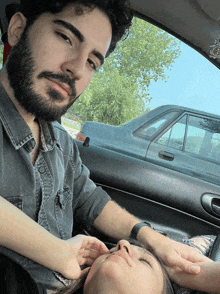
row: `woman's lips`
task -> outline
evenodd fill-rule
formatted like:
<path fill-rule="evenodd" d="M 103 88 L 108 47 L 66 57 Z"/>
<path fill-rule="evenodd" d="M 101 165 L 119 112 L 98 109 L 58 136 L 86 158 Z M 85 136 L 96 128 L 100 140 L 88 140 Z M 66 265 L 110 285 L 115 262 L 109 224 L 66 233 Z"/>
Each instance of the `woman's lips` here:
<path fill-rule="evenodd" d="M 124 259 L 129 266 L 131 266 L 131 264 L 129 262 L 127 255 L 123 252 L 119 250 L 120 251 L 115 252 L 108 256 L 110 257 L 107 258 L 114 257 L 112 258 L 116 257 L 120 257 Z"/>

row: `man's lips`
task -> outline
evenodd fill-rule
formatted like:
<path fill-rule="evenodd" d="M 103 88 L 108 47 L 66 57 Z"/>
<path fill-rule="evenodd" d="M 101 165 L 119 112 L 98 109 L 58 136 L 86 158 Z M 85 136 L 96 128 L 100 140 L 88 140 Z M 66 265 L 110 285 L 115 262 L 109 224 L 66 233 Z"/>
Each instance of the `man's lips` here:
<path fill-rule="evenodd" d="M 48 79 L 51 83 L 52 81 L 52 86 L 57 90 L 63 94 L 65 96 L 71 96 L 72 92 L 70 88 L 71 87 L 67 85 L 67 84 L 59 82 L 60 81 L 51 80 L 53 79 Z"/>

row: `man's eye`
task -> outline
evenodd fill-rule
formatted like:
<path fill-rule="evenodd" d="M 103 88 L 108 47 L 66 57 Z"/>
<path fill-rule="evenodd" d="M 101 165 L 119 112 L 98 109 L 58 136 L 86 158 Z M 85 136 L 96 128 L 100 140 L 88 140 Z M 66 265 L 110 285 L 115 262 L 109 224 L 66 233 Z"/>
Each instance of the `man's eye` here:
<path fill-rule="evenodd" d="M 97 68 L 94 62 L 90 59 L 88 59 L 88 62 L 93 69 L 96 70 Z"/>
<path fill-rule="evenodd" d="M 55 33 L 67 42 L 67 43 L 71 44 L 71 42 L 69 38 L 64 34 L 59 32 L 57 32 Z"/>

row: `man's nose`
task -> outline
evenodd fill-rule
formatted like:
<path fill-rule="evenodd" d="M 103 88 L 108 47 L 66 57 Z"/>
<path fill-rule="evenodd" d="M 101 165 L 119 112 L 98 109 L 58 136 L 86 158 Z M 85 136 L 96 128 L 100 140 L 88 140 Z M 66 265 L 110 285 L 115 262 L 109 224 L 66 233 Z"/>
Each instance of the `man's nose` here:
<path fill-rule="evenodd" d="M 70 75 L 70 78 L 75 80 L 79 80 L 83 78 L 85 72 L 86 62 L 87 59 L 81 54 L 63 63 L 62 67 L 62 71 L 66 74 Z"/>
<path fill-rule="evenodd" d="M 132 254 L 132 249 L 131 245 L 128 241 L 124 240 L 120 240 L 117 244 L 117 250 L 121 250 L 127 252 L 129 255 Z"/>

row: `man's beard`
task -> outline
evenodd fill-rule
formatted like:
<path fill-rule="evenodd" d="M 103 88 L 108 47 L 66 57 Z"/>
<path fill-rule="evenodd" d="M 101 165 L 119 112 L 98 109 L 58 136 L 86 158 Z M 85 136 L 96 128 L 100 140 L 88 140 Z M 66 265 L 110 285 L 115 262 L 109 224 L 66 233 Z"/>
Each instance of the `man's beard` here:
<path fill-rule="evenodd" d="M 19 42 L 12 48 L 7 60 L 6 67 L 7 72 L 10 85 L 14 92 L 15 99 L 18 101 L 22 108 L 37 118 L 46 120 L 47 121 L 53 121 L 58 120 L 66 113 L 68 109 L 74 102 L 78 97 L 76 97 L 75 81 L 70 79 L 69 75 L 61 74 L 55 74 L 49 71 L 41 72 L 37 77 L 38 80 L 45 78 L 51 78 L 55 81 L 68 84 L 70 88 L 71 95 L 69 97 L 69 101 L 66 106 L 60 107 L 55 102 L 63 101 L 64 97 L 57 91 L 51 87 L 47 92 L 48 97 L 44 97 L 39 94 L 34 92 L 33 87 L 33 74 L 35 69 L 35 65 L 29 43 L 28 38 L 28 31 L 29 30 L 25 29 Z"/>

